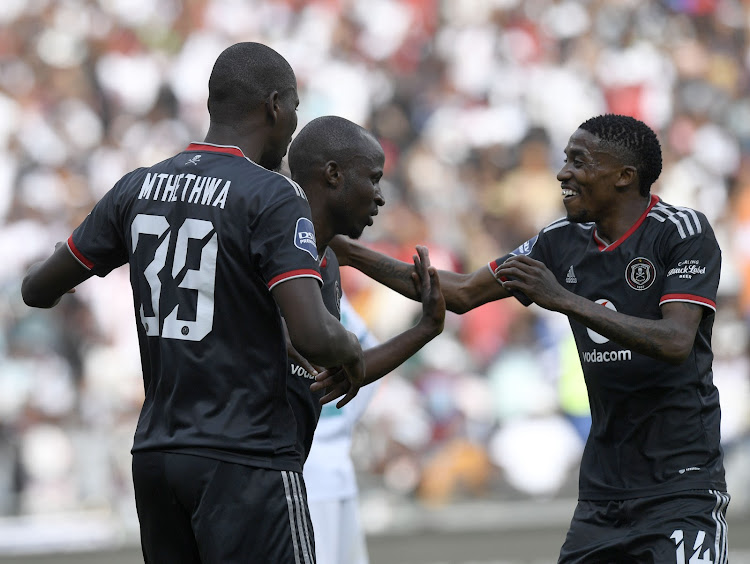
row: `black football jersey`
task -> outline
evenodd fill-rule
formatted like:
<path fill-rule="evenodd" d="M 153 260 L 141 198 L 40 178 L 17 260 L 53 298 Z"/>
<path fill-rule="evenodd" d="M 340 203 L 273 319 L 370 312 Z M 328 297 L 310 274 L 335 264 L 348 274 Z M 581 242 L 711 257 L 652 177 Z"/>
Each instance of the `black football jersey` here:
<path fill-rule="evenodd" d="M 660 305 L 675 301 L 697 303 L 705 308 L 690 356 L 678 366 L 639 354 L 600 335 L 576 321 L 570 320 L 587 386 L 593 424 L 582 457 L 579 498 L 589 500 L 624 499 L 692 489 L 726 489 L 721 446 L 719 393 L 713 383 L 711 338 L 722 255 L 712 229 L 704 215 L 690 208 L 671 206 L 653 195 L 649 206 L 637 222 L 618 240 L 608 245 L 598 237 L 594 223 L 575 224 L 564 219 L 556 221 L 513 252 L 488 264 L 492 272 L 511 255 L 525 254 L 546 264 L 564 288 L 613 310 L 644 319 L 661 319 Z"/>
<path fill-rule="evenodd" d="M 315 378 L 302 367 L 289 359 L 289 400 L 297 422 L 297 446 L 304 464 L 310 449 L 322 407 L 319 401 L 326 391 L 311 392 L 310 387 Z M 320 266 L 323 283 L 321 290 L 327 310 L 336 318 L 340 320 L 340 304 L 342 295 L 339 264 L 336 255 L 330 248 L 326 248 Z"/>
<path fill-rule="evenodd" d="M 129 262 L 146 395 L 135 434 L 133 451 L 156 450 L 195 454 L 237 463 L 273 469 L 302 471 L 297 449 L 295 420 L 287 398 L 287 355 L 279 311 L 270 291 L 275 285 L 295 277 L 311 277 L 321 281 L 309 204 L 301 188 L 290 179 L 261 167 L 245 157 L 239 148 L 195 143 L 177 155 L 151 167 L 137 169 L 126 175 L 107 193 L 69 239 L 68 246 L 81 263 L 100 277 Z"/>

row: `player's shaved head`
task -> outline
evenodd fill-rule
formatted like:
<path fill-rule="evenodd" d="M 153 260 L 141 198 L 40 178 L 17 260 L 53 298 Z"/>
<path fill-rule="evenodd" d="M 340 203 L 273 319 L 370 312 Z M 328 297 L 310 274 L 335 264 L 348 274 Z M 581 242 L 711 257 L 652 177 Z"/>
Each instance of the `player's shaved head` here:
<path fill-rule="evenodd" d="M 608 150 L 625 164 L 635 166 L 638 172 L 640 194 L 644 196 L 649 194 L 651 186 L 660 175 L 662 168 L 662 156 L 661 147 L 655 132 L 643 122 L 629 116 L 613 114 L 606 114 L 591 118 L 580 125 L 579 129 L 585 130 L 599 138 L 602 143 L 602 147 Z"/>
<path fill-rule="evenodd" d="M 278 91 L 281 96 L 290 90 L 296 91 L 296 77 L 290 65 L 278 52 L 263 44 L 252 42 L 242 42 L 230 46 L 221 53 L 215 63 L 209 81 L 208 109 L 213 123 L 231 125 L 237 123 L 254 108 L 263 103 L 273 91 Z"/>
<path fill-rule="evenodd" d="M 298 134 L 292 142 L 289 151 L 288 162 L 292 178 L 301 184 L 305 183 L 314 170 L 319 170 L 329 161 L 334 161 L 342 165 L 363 154 L 363 149 L 379 143 L 370 132 L 358 125 L 344 118 L 336 116 L 324 116 L 315 119 L 308 123 Z"/>

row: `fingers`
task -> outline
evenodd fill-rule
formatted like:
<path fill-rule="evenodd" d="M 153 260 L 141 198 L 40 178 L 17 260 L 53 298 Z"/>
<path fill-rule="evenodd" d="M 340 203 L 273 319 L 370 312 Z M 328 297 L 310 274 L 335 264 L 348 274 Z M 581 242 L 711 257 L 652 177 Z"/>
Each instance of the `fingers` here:
<path fill-rule="evenodd" d="M 341 367 L 324 370 L 315 377 L 315 381 L 310 386 L 311 391 L 315 392 L 326 388 L 334 386 L 342 382 L 346 381 L 346 377 Z"/>
<path fill-rule="evenodd" d="M 431 265 L 427 247 L 419 245 L 416 246 L 417 254 L 413 255 L 413 259 L 415 267 L 415 271 L 412 275 L 412 280 L 416 290 L 419 294 L 424 295 L 428 293 L 431 289 L 432 282 L 434 279 L 432 273 L 437 271 Z"/>
<path fill-rule="evenodd" d="M 339 388 L 334 388 L 319 399 L 321 405 L 324 405 L 333 401 L 345 394 L 346 390 Z"/>
<path fill-rule="evenodd" d="M 541 263 L 525 256 L 520 256 L 516 257 L 511 257 L 501 264 L 496 271 L 496 277 L 503 282 L 505 278 L 518 278 L 528 274 L 533 274 Z"/>
<path fill-rule="evenodd" d="M 336 407 L 340 409 L 344 407 L 348 403 L 356 396 L 360 387 L 352 385 L 345 397 L 336 404 Z"/>

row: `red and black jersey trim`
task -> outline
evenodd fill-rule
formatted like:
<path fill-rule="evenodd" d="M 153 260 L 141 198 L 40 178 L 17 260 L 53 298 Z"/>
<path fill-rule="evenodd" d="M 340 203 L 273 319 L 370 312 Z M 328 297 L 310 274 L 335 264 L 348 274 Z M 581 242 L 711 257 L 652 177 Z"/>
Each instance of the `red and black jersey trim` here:
<path fill-rule="evenodd" d="M 671 294 L 667 294 L 661 297 L 659 304 L 660 306 L 666 303 L 673 302 L 686 302 L 693 303 L 704 306 L 716 311 L 716 305 L 715 301 L 699 296 L 691 294 L 686 294 L 675 293 Z"/>
<path fill-rule="evenodd" d="M 223 153 L 242 157 L 246 157 L 239 147 L 233 146 L 216 145 L 207 143 L 191 143 L 184 151 L 197 151 L 208 152 Z"/>
<path fill-rule="evenodd" d="M 276 276 L 268 282 L 268 289 L 270 290 L 278 284 L 284 281 L 296 278 L 309 277 L 315 278 L 322 286 L 323 282 L 321 275 L 315 269 L 299 269 L 297 270 L 289 271 Z"/>
<path fill-rule="evenodd" d="M 74 243 L 71 235 L 68 239 L 67 242 L 68 247 L 73 255 L 83 266 L 89 270 L 93 269 L 94 263 L 85 257 L 77 248 Z"/>

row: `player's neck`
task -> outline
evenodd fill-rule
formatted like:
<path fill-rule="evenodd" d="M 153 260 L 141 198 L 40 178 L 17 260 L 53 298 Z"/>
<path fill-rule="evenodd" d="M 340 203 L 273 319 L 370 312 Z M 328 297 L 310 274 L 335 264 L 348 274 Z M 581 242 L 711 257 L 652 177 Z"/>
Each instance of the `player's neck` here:
<path fill-rule="evenodd" d="M 244 133 L 240 131 L 234 126 L 212 123 L 205 137 L 204 142 L 217 145 L 234 146 L 239 147 L 247 158 L 257 163 L 260 159 L 263 153 L 263 142 L 262 135 L 259 131 L 251 133 Z"/>
<path fill-rule="evenodd" d="M 611 216 L 596 221 L 596 231 L 598 237 L 608 244 L 613 243 L 618 240 L 629 231 L 642 216 L 649 204 L 650 198 L 641 198 L 623 201 Z"/>
<path fill-rule="evenodd" d="M 324 202 L 318 197 L 316 197 L 316 193 L 308 184 L 307 187 L 303 186 L 303 189 L 307 195 L 311 210 L 311 214 L 315 231 L 316 245 L 319 257 L 324 252 L 330 241 L 336 234 L 332 227 L 333 223 L 328 217 Z"/>

